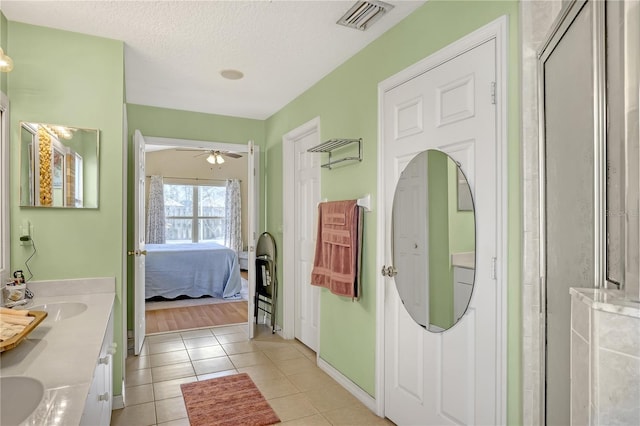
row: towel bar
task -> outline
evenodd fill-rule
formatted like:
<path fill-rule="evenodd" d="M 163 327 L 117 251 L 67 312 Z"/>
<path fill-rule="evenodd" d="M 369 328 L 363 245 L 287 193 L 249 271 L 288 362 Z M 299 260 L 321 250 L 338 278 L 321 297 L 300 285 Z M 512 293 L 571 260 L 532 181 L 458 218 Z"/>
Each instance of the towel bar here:
<path fill-rule="evenodd" d="M 357 205 L 361 207 L 366 211 L 364 212 L 371 212 L 371 196 L 370 194 L 366 194 L 366 195 L 362 197 L 357 199 Z M 318 205 L 324 202 L 328 202 L 328 199 L 324 198 L 318 203 Z"/>

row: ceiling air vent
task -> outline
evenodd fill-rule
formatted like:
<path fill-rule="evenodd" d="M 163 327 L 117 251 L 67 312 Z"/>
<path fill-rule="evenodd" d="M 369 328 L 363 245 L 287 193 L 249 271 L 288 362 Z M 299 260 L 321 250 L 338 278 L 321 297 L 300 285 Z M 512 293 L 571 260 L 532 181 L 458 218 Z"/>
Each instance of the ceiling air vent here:
<path fill-rule="evenodd" d="M 380 1 L 370 0 L 368 1 L 359 1 L 346 12 L 337 22 L 337 24 L 363 31 L 368 28 L 388 11 L 392 9 L 395 6 Z"/>

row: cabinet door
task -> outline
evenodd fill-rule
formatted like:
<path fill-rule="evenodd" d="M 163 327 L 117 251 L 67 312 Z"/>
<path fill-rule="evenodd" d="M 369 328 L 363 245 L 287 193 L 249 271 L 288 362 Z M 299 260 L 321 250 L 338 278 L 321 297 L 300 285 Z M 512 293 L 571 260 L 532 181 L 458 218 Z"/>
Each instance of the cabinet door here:
<path fill-rule="evenodd" d="M 82 425 L 93 426 L 100 425 L 102 414 L 102 408 L 104 405 L 99 399 L 99 395 L 104 383 L 104 375 L 102 366 L 98 363 L 94 371 L 94 377 L 85 402 L 85 406 L 80 423 Z"/>

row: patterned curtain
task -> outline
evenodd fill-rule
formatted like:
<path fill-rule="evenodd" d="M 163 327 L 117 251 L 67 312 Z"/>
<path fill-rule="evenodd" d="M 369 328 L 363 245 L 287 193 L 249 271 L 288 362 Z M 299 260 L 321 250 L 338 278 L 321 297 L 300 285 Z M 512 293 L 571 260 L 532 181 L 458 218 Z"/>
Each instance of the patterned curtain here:
<path fill-rule="evenodd" d="M 241 229 L 241 200 L 240 181 L 237 179 L 229 179 L 226 183 L 225 216 L 226 214 L 225 233 L 225 245 L 238 253 L 242 252 L 243 248 Z"/>
<path fill-rule="evenodd" d="M 146 243 L 155 244 L 163 244 L 166 242 L 165 238 L 165 212 L 164 205 L 163 182 L 162 176 L 151 176 L 147 215 L 147 224 Z"/>

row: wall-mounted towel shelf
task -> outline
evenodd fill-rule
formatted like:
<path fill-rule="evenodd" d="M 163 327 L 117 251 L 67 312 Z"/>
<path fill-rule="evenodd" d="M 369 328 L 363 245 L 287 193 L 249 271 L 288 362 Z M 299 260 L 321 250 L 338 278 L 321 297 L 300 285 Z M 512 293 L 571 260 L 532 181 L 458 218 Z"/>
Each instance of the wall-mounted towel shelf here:
<path fill-rule="evenodd" d="M 321 144 L 306 150 L 309 152 L 324 152 L 328 153 L 328 162 L 320 166 L 331 169 L 333 165 L 346 161 L 362 161 L 362 144 L 361 146 L 362 138 L 358 139 L 331 139 L 326 141 Z M 338 149 L 356 143 L 358 144 L 358 156 L 349 156 L 333 160 L 332 159 L 332 152 Z"/>

